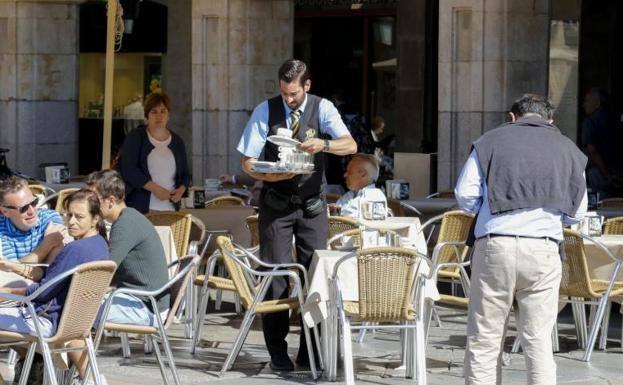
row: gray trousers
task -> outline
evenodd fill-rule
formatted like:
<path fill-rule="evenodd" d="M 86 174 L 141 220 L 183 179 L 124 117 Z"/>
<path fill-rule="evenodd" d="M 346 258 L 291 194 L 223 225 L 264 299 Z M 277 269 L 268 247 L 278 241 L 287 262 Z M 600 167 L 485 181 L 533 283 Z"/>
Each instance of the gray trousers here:
<path fill-rule="evenodd" d="M 513 301 L 517 303 L 516 310 L 517 328 L 528 371 L 528 384 L 541 385 L 556 385 L 556 366 L 553 358 L 551 334 L 557 318 L 559 291 L 561 276 L 561 263 L 557 242 L 546 239 L 497 236 L 477 240 L 472 259 L 472 270 L 467 329 L 467 348 L 465 356 L 465 385 L 496 385 L 502 383 L 502 349 L 508 320 Z"/>

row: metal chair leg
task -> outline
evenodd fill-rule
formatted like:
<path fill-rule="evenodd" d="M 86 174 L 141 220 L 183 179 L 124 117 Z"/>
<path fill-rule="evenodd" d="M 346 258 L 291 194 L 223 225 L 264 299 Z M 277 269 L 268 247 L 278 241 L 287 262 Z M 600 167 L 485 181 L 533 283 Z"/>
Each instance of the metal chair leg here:
<path fill-rule="evenodd" d="M 144 353 L 147 354 L 151 354 L 153 351 L 153 346 L 148 339 L 148 336 L 146 335 L 143 336 L 144 342 Z"/>
<path fill-rule="evenodd" d="M 584 305 L 580 303 L 572 303 L 572 308 L 576 329 L 578 347 L 584 349 L 586 345 L 586 331 L 585 312 Z M 579 298 L 571 297 L 572 300 L 582 300 Z"/>
<path fill-rule="evenodd" d="M 520 345 L 520 341 L 519 336 L 516 336 L 513 342 L 513 344 L 511 348 L 511 353 L 518 353 L 519 351 Z"/>
<path fill-rule="evenodd" d="M 97 364 L 95 351 L 94 347 L 93 342 L 90 335 L 85 339 L 86 344 L 87 354 L 89 358 L 89 365 L 91 369 L 93 376 L 94 381 L 96 385 L 102 385 L 100 373 Z"/>
<path fill-rule="evenodd" d="M 343 351 L 344 353 L 343 364 L 345 379 L 345 383 L 348 385 L 355 385 L 354 366 L 352 352 L 352 345 L 350 324 L 350 320 L 341 313 L 342 331 L 343 336 L 342 343 Z"/>
<path fill-rule="evenodd" d="M 432 315 L 434 316 L 435 320 L 436 321 L 439 328 L 441 328 L 443 327 L 442 324 L 437 308 L 433 307 L 432 308 Z"/>
<path fill-rule="evenodd" d="M 585 350 L 582 360 L 589 363 L 591 357 L 595 342 L 597 337 L 597 333 L 603 317 L 605 311 L 606 305 L 609 299 L 606 295 L 602 295 L 602 297 L 599 302 L 594 318 L 592 319 L 589 336 Z"/>
<path fill-rule="evenodd" d="M 202 288 L 199 308 L 195 316 L 196 323 L 194 329 L 193 340 L 191 344 L 191 354 L 195 354 L 197 345 L 198 345 L 201 338 L 201 334 L 209 300 L 210 290 L 206 288 L 205 293 Z"/>
<path fill-rule="evenodd" d="M 31 343 L 28 348 L 26 356 L 22 369 L 22 373 L 19 379 L 19 385 L 26 385 L 30 372 L 36 349 L 37 343 Z M 15 383 L 15 378 L 14 381 Z"/>
<path fill-rule="evenodd" d="M 601 350 L 605 350 L 607 346 L 608 331 L 610 316 L 612 305 L 612 301 L 608 301 L 606 307 L 601 326 L 601 331 L 600 335 L 599 348 Z"/>
<path fill-rule="evenodd" d="M 221 309 L 222 297 L 222 290 L 217 288 L 216 293 L 215 306 L 215 310 L 219 310 Z M 224 276 L 225 272 L 224 268 L 222 265 L 218 265 L 217 270 L 217 274 L 220 276 Z"/>
<path fill-rule="evenodd" d="M 122 349 L 122 353 L 124 358 L 129 358 L 131 357 L 131 353 L 129 343 L 128 333 L 121 333 L 120 336 L 121 343 Z"/>
<path fill-rule="evenodd" d="M 48 377 L 50 385 L 58 385 L 56 378 L 52 359 L 51 358 L 51 353 L 49 347 L 46 342 L 39 345 L 42 351 L 42 355 L 44 360 L 44 372 Z M 100 385 L 102 384 L 97 384 Z"/>
<path fill-rule="evenodd" d="M 357 343 L 361 343 L 364 341 L 367 330 L 368 329 L 360 329 L 358 336 L 356 340 Z M 367 326 L 371 324 L 367 322 L 363 324 Z"/>
<path fill-rule="evenodd" d="M 552 346 L 553 352 L 557 352 L 560 351 L 559 338 L 558 331 L 558 327 L 557 322 L 556 322 L 552 331 Z"/>
<path fill-rule="evenodd" d="M 166 332 L 160 324 L 160 337 L 164 350 L 165 354 L 167 355 L 168 363 L 174 379 L 175 385 L 180 385 L 180 381 L 176 366 L 170 345 L 167 337 Z"/>
<path fill-rule="evenodd" d="M 188 339 L 192 339 L 193 335 L 193 330 L 194 326 L 193 319 L 196 309 L 195 310 L 194 291 L 193 286 L 194 277 L 191 277 L 191 281 L 188 285 L 186 291 L 187 291 L 184 306 L 184 338 Z"/>
<path fill-rule="evenodd" d="M 219 377 L 224 375 L 225 372 L 230 369 L 238 355 L 247 336 L 251 326 L 252 322 L 255 317 L 255 313 L 250 311 L 246 311 L 245 315 L 241 324 L 240 329 L 233 346 L 224 363 L 219 374 Z"/>
<path fill-rule="evenodd" d="M 18 359 L 18 356 L 16 351 L 12 349 L 9 349 L 9 354 L 7 360 L 7 364 L 11 366 L 13 366 L 17 363 Z"/>
<path fill-rule="evenodd" d="M 166 373 L 166 369 L 164 365 L 164 362 L 160 349 L 156 340 L 153 336 L 149 336 L 149 339 L 153 346 L 153 349 L 156 355 L 156 358 L 163 381 L 165 385 L 170 385 L 170 382 Z"/>
<path fill-rule="evenodd" d="M 413 332 L 414 336 L 413 345 L 414 343 L 415 363 L 415 378 L 418 385 L 427 383 L 426 360 L 425 352 L 426 350 L 426 342 L 424 326 L 423 320 L 420 319 L 416 321 L 416 327 Z"/>

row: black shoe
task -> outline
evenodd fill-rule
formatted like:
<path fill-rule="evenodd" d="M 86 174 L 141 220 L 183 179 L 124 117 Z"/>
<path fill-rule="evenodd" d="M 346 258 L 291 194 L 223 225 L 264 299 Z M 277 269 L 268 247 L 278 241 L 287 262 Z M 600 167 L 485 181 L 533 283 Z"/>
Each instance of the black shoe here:
<path fill-rule="evenodd" d="M 296 365 L 302 368 L 310 368 L 310 364 L 309 357 L 306 350 L 303 354 L 300 350 L 295 361 Z M 319 359 L 318 355 L 314 354 L 315 361 L 316 365 L 318 365 Z"/>
<path fill-rule="evenodd" d="M 43 384 L 44 370 L 44 363 L 43 358 L 40 354 L 36 353 L 33 360 L 30 371 L 29 376 L 26 383 L 28 385 L 38 385 Z M 15 365 L 14 370 L 14 382 L 17 383 L 21 377 L 23 366 L 25 359 L 21 357 Z"/>
<path fill-rule="evenodd" d="M 271 357 L 270 366 L 270 368 L 274 371 L 293 371 L 294 369 L 294 365 L 288 356 L 286 355 L 287 356 L 279 357 Z"/>
<path fill-rule="evenodd" d="M 309 359 L 301 359 L 297 357 L 296 361 L 295 359 L 296 366 L 303 368 L 310 368 L 310 366 Z"/>
<path fill-rule="evenodd" d="M 14 382 L 17 383 L 18 383 L 19 379 L 20 379 L 23 367 L 25 360 L 24 358 L 19 358 L 14 367 Z"/>

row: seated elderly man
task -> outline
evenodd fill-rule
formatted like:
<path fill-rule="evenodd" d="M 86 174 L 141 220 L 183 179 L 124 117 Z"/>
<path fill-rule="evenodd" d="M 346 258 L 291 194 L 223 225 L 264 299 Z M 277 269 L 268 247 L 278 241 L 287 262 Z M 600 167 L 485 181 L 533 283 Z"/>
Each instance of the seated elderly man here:
<path fill-rule="evenodd" d="M 369 201 L 382 201 L 386 202 L 386 198 L 382 191 L 374 186 L 379 174 L 379 166 L 377 160 L 373 155 L 365 154 L 355 154 L 348 163 L 346 171 L 344 175 L 346 184 L 349 191 L 340 197 L 336 204 L 339 209 L 342 216 L 357 218 L 359 215 L 359 205 L 362 198 Z"/>
<path fill-rule="evenodd" d="M 2 258 L 9 261 L 40 263 L 50 263 L 63 247 L 63 233 L 65 229 L 60 215 L 54 210 L 37 208 L 38 199 L 32 193 L 24 179 L 13 176 L 0 182 L 0 237 Z M 0 286 L 22 286 L 28 283 L 21 278 L 26 276 L 26 269 L 13 269 L 3 268 L 5 264 L 0 264 Z M 11 266 L 24 267 L 19 264 Z"/>

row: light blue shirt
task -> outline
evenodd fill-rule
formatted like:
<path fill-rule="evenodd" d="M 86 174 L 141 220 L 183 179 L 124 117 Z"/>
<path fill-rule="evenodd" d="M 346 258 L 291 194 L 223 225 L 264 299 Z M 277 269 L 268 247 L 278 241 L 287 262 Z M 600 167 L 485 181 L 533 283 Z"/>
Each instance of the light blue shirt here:
<path fill-rule="evenodd" d="M 248 157 L 258 159 L 261 154 L 267 139 L 269 129 L 268 124 L 269 114 L 268 101 L 264 101 L 255 108 L 245 128 L 237 147 L 239 152 Z M 319 106 L 319 113 L 320 131 L 331 136 L 334 139 L 351 134 L 343 122 L 338 111 L 332 103 L 325 99 L 321 99 Z M 292 110 L 282 99 L 285 110 L 287 128 L 289 129 L 291 124 L 291 118 L 290 114 Z M 306 95 L 304 100 L 299 109 L 303 114 L 308 99 Z"/>
<path fill-rule="evenodd" d="M 570 217 L 557 210 L 549 209 L 521 209 L 492 215 L 489 204 L 485 177 L 478 161 L 476 150 L 473 149 L 459 177 L 455 190 L 455 194 L 459 207 L 466 211 L 478 214 L 474 235 L 478 238 L 491 234 L 532 237 L 549 237 L 560 241 L 563 240 L 562 224 L 567 225 L 572 225 L 577 223 L 585 216 L 587 208 L 587 196 L 585 192 L 578 210 L 574 217 Z"/>
<path fill-rule="evenodd" d="M 355 192 L 349 191 L 340 197 L 336 203 L 336 204 L 340 209 L 340 215 L 353 218 L 359 218 L 359 203 L 362 198 L 368 201 L 380 201 L 385 202 L 385 207 L 387 207 L 387 201 L 385 195 L 380 189 L 376 188 L 374 184 L 371 184 Z"/>

